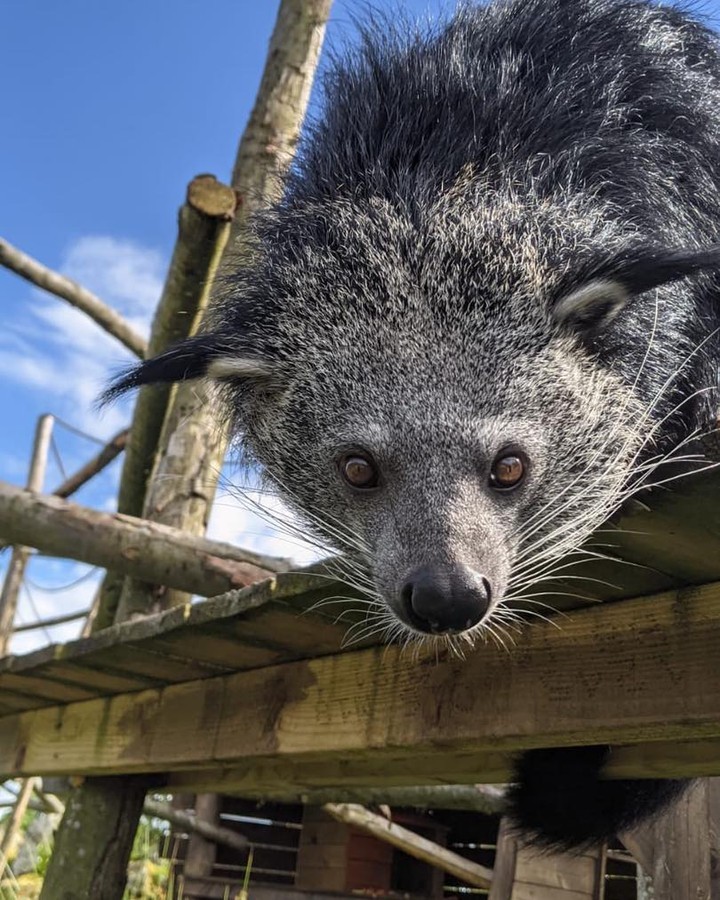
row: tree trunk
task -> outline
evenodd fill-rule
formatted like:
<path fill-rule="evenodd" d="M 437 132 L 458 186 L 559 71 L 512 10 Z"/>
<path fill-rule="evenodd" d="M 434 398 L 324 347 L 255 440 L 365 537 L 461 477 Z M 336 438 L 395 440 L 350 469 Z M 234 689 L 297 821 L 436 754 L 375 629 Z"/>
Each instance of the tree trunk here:
<path fill-rule="evenodd" d="M 204 302 L 217 265 L 219 254 L 229 235 L 229 224 L 234 214 L 236 200 L 234 192 L 210 175 L 202 175 L 194 179 L 188 187 L 186 201 L 179 213 L 178 234 L 163 292 L 153 322 L 147 355 L 153 356 L 197 330 L 198 312 Z M 154 385 L 140 389 L 136 402 L 126 449 L 118 496 L 118 513 L 142 517 L 148 482 L 155 460 L 159 439 L 172 391 L 169 385 Z M 106 576 L 101 587 L 92 630 L 97 630 L 124 619 L 129 611 L 118 612 L 124 581 L 123 577 L 111 571 Z"/>
<path fill-rule="evenodd" d="M 139 818 L 148 788 L 147 776 L 124 776 L 88 779 L 70 795 L 62 822 L 56 834 L 53 851 L 41 891 L 41 900 L 120 900 L 125 890 L 127 865 Z"/>

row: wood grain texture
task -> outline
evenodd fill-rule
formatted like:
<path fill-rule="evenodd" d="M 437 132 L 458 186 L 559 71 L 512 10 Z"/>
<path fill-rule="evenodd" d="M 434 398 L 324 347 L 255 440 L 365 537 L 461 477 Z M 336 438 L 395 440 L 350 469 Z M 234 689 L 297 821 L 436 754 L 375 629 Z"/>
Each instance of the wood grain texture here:
<path fill-rule="evenodd" d="M 414 657 L 397 647 L 375 648 L 218 675 L 199 661 L 153 655 L 151 639 L 143 656 L 149 678 L 156 656 L 164 680 L 175 665 L 178 683 L 110 697 L 77 701 L 4 717 L 0 731 L 0 770 L 6 775 L 177 771 L 173 784 L 261 790 L 264 786 L 296 790 L 334 785 L 502 782 L 506 778 L 511 754 L 529 747 L 607 742 L 617 746 L 608 768 L 613 777 L 677 776 L 720 773 L 720 664 L 720 583 L 577 611 L 557 628 L 550 624 L 532 625 L 520 635 L 512 654 L 484 645 L 460 661 L 428 650 Z M 182 672 L 195 665 L 209 677 L 182 680 Z M 103 657 L 132 649 L 121 641 L 117 647 L 103 649 Z M 131 659 L 132 672 L 143 674 L 137 659 Z M 35 678 L 32 668 L 21 673 Z M 284 587 L 291 592 L 292 575 Z"/>

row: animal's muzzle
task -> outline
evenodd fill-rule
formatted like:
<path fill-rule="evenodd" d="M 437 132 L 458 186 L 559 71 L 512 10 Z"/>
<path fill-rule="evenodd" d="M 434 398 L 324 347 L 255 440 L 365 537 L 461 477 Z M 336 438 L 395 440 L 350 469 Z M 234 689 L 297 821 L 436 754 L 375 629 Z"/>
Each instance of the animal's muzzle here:
<path fill-rule="evenodd" d="M 419 631 L 435 634 L 459 633 L 468 630 L 480 622 L 490 607 L 492 597 L 491 586 L 488 580 L 464 565 L 446 566 L 438 565 L 422 567 L 414 571 L 406 580 L 400 590 L 402 608 L 410 624 Z"/>

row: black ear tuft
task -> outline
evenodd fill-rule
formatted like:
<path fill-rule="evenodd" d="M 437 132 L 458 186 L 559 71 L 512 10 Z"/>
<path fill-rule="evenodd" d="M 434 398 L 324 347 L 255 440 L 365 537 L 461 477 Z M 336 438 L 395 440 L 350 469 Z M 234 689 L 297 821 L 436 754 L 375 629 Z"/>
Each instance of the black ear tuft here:
<path fill-rule="evenodd" d="M 170 383 L 203 377 L 214 360 L 227 351 L 227 339 L 223 340 L 219 335 L 209 333 L 195 336 L 179 343 L 153 358 L 145 361 L 117 377 L 102 394 L 99 401 L 101 406 L 113 401 L 129 390 L 149 384 L 158 383 Z"/>
<path fill-rule="evenodd" d="M 675 251 L 656 249 L 641 251 L 632 251 L 597 266 L 573 289 L 563 295 L 553 307 L 553 318 L 568 329 L 587 337 L 593 337 L 607 327 L 621 310 L 637 296 L 648 291 L 703 271 L 720 270 L 720 245 L 714 245 L 703 250 L 683 250 Z"/>
<path fill-rule="evenodd" d="M 702 250 L 655 250 L 633 256 L 627 260 L 619 259 L 606 270 L 605 275 L 622 284 L 629 294 L 635 295 L 704 271 L 720 270 L 720 245 L 713 245 Z"/>

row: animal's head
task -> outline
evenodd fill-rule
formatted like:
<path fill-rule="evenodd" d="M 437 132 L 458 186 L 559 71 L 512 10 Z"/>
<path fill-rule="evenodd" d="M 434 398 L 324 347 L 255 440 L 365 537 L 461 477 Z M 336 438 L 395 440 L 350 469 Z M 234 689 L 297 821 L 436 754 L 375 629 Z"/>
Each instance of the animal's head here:
<path fill-rule="evenodd" d="M 218 312 L 213 331 L 190 340 L 143 364 L 117 383 L 114 392 L 149 383 L 204 377 L 220 382 L 245 446 L 285 498 L 318 531 L 366 572 L 370 589 L 405 630 L 443 635 L 481 629 L 508 596 L 517 596 L 548 573 L 558 558 L 577 546 L 617 507 L 652 427 L 650 413 L 639 401 L 631 379 L 598 362 L 596 341 L 636 297 L 720 261 L 720 253 L 667 253 L 631 250 L 611 234 L 596 236 L 585 246 L 567 246 L 562 212 L 507 208 L 484 217 L 475 204 L 463 214 L 450 202 L 423 215 L 376 201 L 360 204 L 339 200 L 332 204 L 282 208 L 262 225 L 256 265 L 240 276 Z"/>

